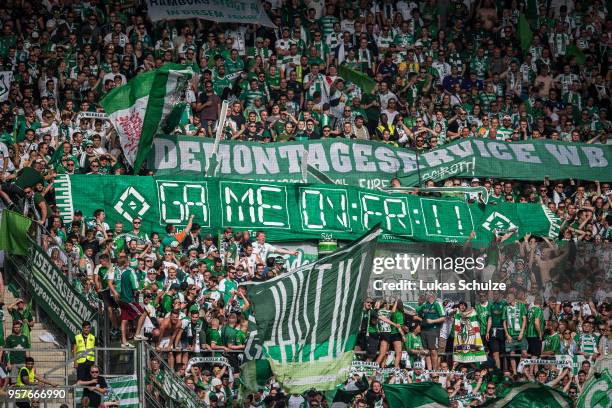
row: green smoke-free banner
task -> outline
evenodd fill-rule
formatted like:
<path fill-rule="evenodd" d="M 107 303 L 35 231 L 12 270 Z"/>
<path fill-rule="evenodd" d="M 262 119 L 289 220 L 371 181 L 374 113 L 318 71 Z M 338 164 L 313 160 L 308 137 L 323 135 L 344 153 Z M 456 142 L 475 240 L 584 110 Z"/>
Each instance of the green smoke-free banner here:
<path fill-rule="evenodd" d="M 464 242 L 473 229 L 476 233 L 475 244 L 486 245 L 492 239 L 494 230 L 518 229 L 516 235 L 521 237 L 526 233 L 542 236 L 557 237 L 560 223 L 557 217 L 541 205 L 508 203 L 481 206 L 453 198 L 438 198 L 401 194 L 394 194 L 346 186 L 323 184 L 291 184 L 194 177 L 156 177 L 88 175 L 62 175 L 56 178 L 56 199 L 64 222 L 71 222 L 74 210 L 79 209 L 89 218 L 97 208 L 106 210 L 106 221 L 111 225 L 117 221 L 125 223 L 128 230 L 134 217 L 142 217 L 144 230 L 162 232 L 168 222 L 183 227 L 192 213 L 204 231 L 216 232 L 230 226 L 238 230 L 266 231 L 269 241 L 302 241 L 308 239 L 330 239 L 355 240 L 379 222 L 384 230 L 381 240 L 391 241 L 396 240 L 442 242 Z"/>
<path fill-rule="evenodd" d="M 92 322 L 94 333 L 97 333 L 96 310 L 90 306 L 86 299 L 76 291 L 66 276 L 55 265 L 42 248 L 31 242 L 25 263 L 14 257 L 8 257 L 19 274 L 27 281 L 29 291 L 32 295 L 35 303 L 42 308 L 54 323 L 58 327 L 71 338 L 81 332 L 82 323 L 87 320 Z"/>
<path fill-rule="evenodd" d="M 353 358 L 353 353 L 361 317 L 361 304 L 366 295 L 367 286 L 372 269 L 372 261 L 377 240 L 381 232 L 380 227 L 376 227 L 351 244 L 311 264 L 264 282 L 247 284 L 248 297 L 252 301 L 256 330 L 250 334 L 245 351 L 246 359 L 261 358 L 267 359 L 276 378 L 288 393 L 301 393 L 313 388 L 321 390 L 331 390 L 347 379 Z"/>
<path fill-rule="evenodd" d="M 438 149 L 417 155 L 413 150 L 392 147 L 379 142 L 338 139 L 329 139 L 304 142 L 266 143 L 223 141 L 219 147 L 220 165 L 215 176 L 267 181 L 302 182 L 302 161 L 307 151 L 307 163 L 338 184 L 369 188 L 388 187 L 391 177 L 399 177 L 403 186 L 416 186 L 419 182 L 419 174 L 422 181 L 431 180 L 438 181 L 453 177 L 490 177 L 506 179 L 533 180 L 542 181 L 546 175 L 551 179 L 569 179 L 612 181 L 612 175 L 609 168 L 612 159 L 612 146 L 548 141 L 538 141 L 510 143 L 486 139 L 470 139 L 453 142 Z M 156 169 L 158 175 L 204 174 L 210 163 L 213 150 L 213 139 L 182 136 L 160 136 L 155 138 L 153 148 L 149 158 L 149 168 Z M 314 175 L 309 173 L 307 182 L 318 182 Z M 213 175 L 214 169 L 210 169 L 209 176 Z"/>

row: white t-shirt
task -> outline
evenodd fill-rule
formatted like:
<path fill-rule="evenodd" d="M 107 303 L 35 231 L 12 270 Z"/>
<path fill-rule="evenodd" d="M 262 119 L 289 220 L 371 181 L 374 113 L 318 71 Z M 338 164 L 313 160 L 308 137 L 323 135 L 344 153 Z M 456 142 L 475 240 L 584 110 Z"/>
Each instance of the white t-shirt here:
<path fill-rule="evenodd" d="M 259 255 L 259 256 L 263 262 L 265 262 L 267 258 L 269 253 L 276 251 L 276 247 L 266 242 L 265 241 L 262 245 L 257 241 L 252 243 L 253 250 L 253 254 Z"/>
<path fill-rule="evenodd" d="M 9 152 L 8 148 L 4 142 L 0 142 L 0 170 L 1 172 L 4 168 L 4 159 L 6 158 L 8 163 L 7 164 L 6 171 L 9 172 L 14 172 L 15 170 L 12 160 L 10 160 Z"/>

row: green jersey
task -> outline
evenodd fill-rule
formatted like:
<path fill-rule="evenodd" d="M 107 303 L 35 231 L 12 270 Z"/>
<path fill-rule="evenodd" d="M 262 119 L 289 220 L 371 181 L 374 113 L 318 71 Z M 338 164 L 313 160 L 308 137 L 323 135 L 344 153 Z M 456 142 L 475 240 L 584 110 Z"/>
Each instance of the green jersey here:
<path fill-rule="evenodd" d="M 442 323 L 435 323 L 433 324 L 429 323 L 425 323 L 425 320 L 428 319 L 432 320 L 437 319 L 444 317 L 444 312 L 441 305 L 437 302 L 431 303 L 427 302 L 417 308 L 417 313 L 423 320 L 422 326 L 422 330 L 435 330 L 441 327 Z"/>
<path fill-rule="evenodd" d="M 390 317 L 390 311 L 386 309 L 381 309 L 379 310 L 378 311 L 378 331 L 382 333 L 391 333 L 391 325 L 387 322 L 380 319 L 382 317 L 389 319 Z"/>
<path fill-rule="evenodd" d="M 488 319 L 490 315 L 488 305 L 488 301 L 485 305 L 481 304 L 480 303 L 476 305 L 475 309 L 477 313 L 480 330 L 481 337 L 485 338 L 484 337 L 486 334 Z"/>
<path fill-rule="evenodd" d="M 406 350 L 421 350 L 423 349 L 421 337 L 412 333 L 408 333 L 406 336 L 406 341 L 404 345 Z M 409 352 L 409 357 L 412 366 L 417 356 L 417 355 Z"/>
<path fill-rule="evenodd" d="M 502 320 L 506 321 L 507 330 L 509 334 L 513 337 L 517 337 L 520 333 L 522 328 L 523 322 L 526 317 L 526 312 L 525 305 L 521 303 L 515 303 L 514 306 L 510 304 L 506 305 L 505 312 L 503 315 Z"/>
<path fill-rule="evenodd" d="M 532 306 L 529 310 L 527 316 L 527 321 L 526 337 L 531 338 L 538 337 L 538 332 L 536 328 L 536 319 L 540 319 L 539 320 L 540 333 L 544 333 L 544 318 L 542 310 L 539 306 Z"/>
<path fill-rule="evenodd" d="M 18 335 L 12 334 L 5 339 L 5 348 L 10 349 L 28 349 L 31 347 L 28 338 L 22 334 Z M 25 351 L 12 351 L 9 355 L 9 362 L 14 365 L 17 364 L 21 365 L 25 363 L 25 358 L 26 356 Z"/>
<path fill-rule="evenodd" d="M 121 275 L 121 282 L 120 280 L 121 290 L 120 301 L 126 303 L 131 303 L 135 301 L 134 292 L 138 290 L 138 283 L 135 274 L 132 269 L 126 269 Z"/>
<path fill-rule="evenodd" d="M 594 354 L 597 350 L 598 340 L 598 336 L 592 333 L 580 333 L 575 336 L 574 339 L 580 351 L 586 354 Z"/>
<path fill-rule="evenodd" d="M 223 325 L 220 330 L 221 340 L 223 345 L 229 345 L 233 340 L 236 334 L 237 330 L 234 328 L 228 325 Z"/>
<path fill-rule="evenodd" d="M 495 302 L 489 303 L 488 308 L 490 317 L 492 321 L 492 328 L 503 328 L 503 317 L 505 312 L 506 304 L 504 300 L 499 302 Z"/>
<path fill-rule="evenodd" d="M 391 321 L 400 325 L 401 326 L 403 326 L 404 322 L 404 315 L 403 313 L 399 311 L 395 311 L 392 315 L 391 317 Z M 391 332 L 392 334 L 399 333 L 399 329 L 397 327 L 393 326 L 391 328 Z"/>
<path fill-rule="evenodd" d="M 543 351 L 546 352 L 552 352 L 555 354 L 559 354 L 560 350 L 560 337 L 558 332 L 553 333 L 553 334 L 546 337 L 543 344 Z"/>

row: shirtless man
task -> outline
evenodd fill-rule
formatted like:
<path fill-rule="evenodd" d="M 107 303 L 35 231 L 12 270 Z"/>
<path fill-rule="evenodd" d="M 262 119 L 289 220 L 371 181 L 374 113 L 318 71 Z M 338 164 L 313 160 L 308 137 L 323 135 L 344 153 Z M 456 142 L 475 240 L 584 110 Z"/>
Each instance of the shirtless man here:
<path fill-rule="evenodd" d="M 175 358 L 172 348 L 180 348 L 180 340 L 182 333 L 182 323 L 179 317 L 179 310 L 174 309 L 167 318 L 161 319 L 159 329 L 155 329 L 153 332 L 153 338 L 155 342 L 156 350 L 159 352 L 168 352 L 168 366 L 173 369 Z"/>

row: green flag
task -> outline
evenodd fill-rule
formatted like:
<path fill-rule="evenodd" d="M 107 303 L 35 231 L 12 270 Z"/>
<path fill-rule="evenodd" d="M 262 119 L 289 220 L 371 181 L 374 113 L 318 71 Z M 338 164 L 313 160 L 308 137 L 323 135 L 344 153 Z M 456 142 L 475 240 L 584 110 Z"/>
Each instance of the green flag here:
<path fill-rule="evenodd" d="M 367 75 L 361 72 L 356 71 L 345 66 L 340 65 L 338 68 L 338 73 L 345 81 L 349 81 L 355 84 L 361 88 L 364 93 L 371 94 L 376 84 L 374 80 Z"/>
<path fill-rule="evenodd" d="M 100 102 L 117 132 L 127 162 L 134 167 L 134 173 L 138 172 L 151 147 L 154 136 L 163 131 L 172 130 L 178 123 L 184 104 L 180 103 L 181 93 L 188 88 L 193 72 L 190 67 L 176 64 L 167 64 L 158 69 L 146 72 L 136 76 L 125 85 L 111 90 Z"/>
<path fill-rule="evenodd" d="M 266 386 L 268 381 L 272 376 L 272 372 L 268 360 L 262 359 L 250 360 L 241 365 L 240 370 L 241 374 L 240 377 L 241 385 L 250 391 L 255 391 Z"/>
<path fill-rule="evenodd" d="M 380 227 L 376 226 L 355 242 L 322 259 L 267 281 L 247 285 L 248 296 L 252 303 L 256 329 L 249 337 L 244 355 L 249 359 L 267 359 L 276 378 L 288 393 L 301 393 L 312 388 L 323 391 L 335 389 L 336 385 L 346 380 L 348 376 L 360 322 L 361 303 L 366 294 L 377 238 L 381 232 Z"/>
<path fill-rule="evenodd" d="M 115 401 L 119 402 L 119 406 L 123 408 L 135 408 L 139 407 L 139 397 L 138 384 L 136 375 L 129 375 L 120 377 L 108 378 L 106 379 L 108 390 L 103 399 L 106 402 Z M 75 388 L 75 402 L 78 403 L 82 400 L 83 388 Z"/>
<path fill-rule="evenodd" d="M 403 384 L 384 384 L 383 388 L 389 407 L 398 408 L 434 408 L 449 407 L 450 403 L 447 391 L 438 383 L 430 382 L 421 382 L 423 383 Z"/>
<path fill-rule="evenodd" d="M 577 401 L 576 408 L 606 408 L 612 406 L 612 376 L 610 372 L 610 367 L 612 367 L 612 357 L 608 355 L 597 360 L 595 364 L 591 369 L 587 380 Z"/>
<path fill-rule="evenodd" d="M 29 243 L 27 233 L 30 227 L 32 220 L 18 213 L 8 210 L 4 210 L 1 215 L 0 228 L 0 249 L 7 251 L 9 253 L 16 255 L 27 255 L 29 246 Z"/>
<path fill-rule="evenodd" d="M 525 15 L 521 12 L 518 25 L 518 34 L 521 46 L 523 53 L 527 53 L 532 42 L 533 34 Z"/>
<path fill-rule="evenodd" d="M 346 408 L 352 403 L 356 396 L 366 391 L 369 387 L 368 380 L 364 374 L 358 381 L 354 382 L 349 382 L 348 384 L 339 386 L 332 394 L 333 395 L 332 408 Z"/>
<path fill-rule="evenodd" d="M 488 401 L 480 406 L 494 408 L 539 408 L 543 407 L 552 408 L 572 408 L 572 403 L 569 397 L 563 392 L 540 383 L 532 383 L 523 382 L 519 383 L 509 383 L 507 387 L 502 387 L 502 395 L 498 398 Z"/>

